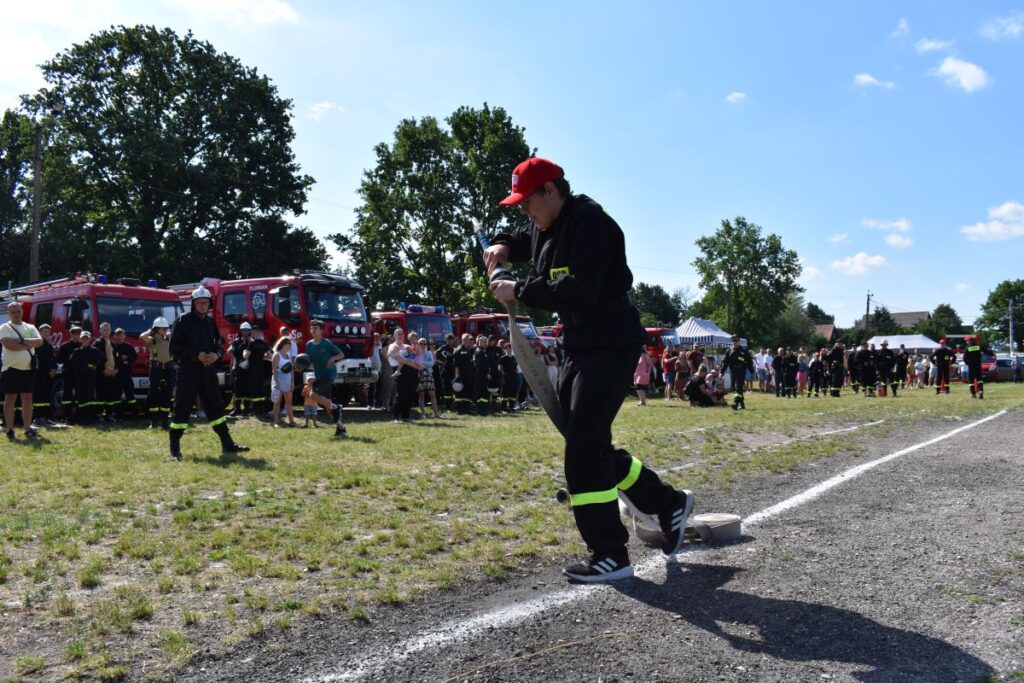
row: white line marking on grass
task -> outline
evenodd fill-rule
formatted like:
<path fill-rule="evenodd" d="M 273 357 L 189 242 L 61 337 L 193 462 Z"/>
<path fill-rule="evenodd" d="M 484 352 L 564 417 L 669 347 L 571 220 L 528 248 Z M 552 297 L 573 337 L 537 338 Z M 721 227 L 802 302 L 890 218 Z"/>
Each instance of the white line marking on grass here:
<path fill-rule="evenodd" d="M 390 647 L 387 653 L 356 656 L 344 664 L 346 671 L 306 679 L 307 682 L 330 683 L 358 680 L 406 660 L 417 653 L 430 649 L 448 646 L 474 638 L 486 629 L 507 628 L 523 622 L 547 610 L 583 600 L 602 590 L 608 590 L 609 586 L 595 585 L 580 585 L 518 604 L 499 608 L 459 621 L 442 624 L 435 629 L 409 638 Z M 744 527 L 752 526 L 812 500 L 830 489 L 854 478 L 873 468 L 902 456 L 939 442 L 1004 415 L 1007 411 L 1004 410 L 931 439 L 852 468 L 788 499 L 747 517 L 743 522 Z M 650 557 L 636 565 L 636 574 L 643 574 L 664 566 L 665 558 L 659 555 Z M 691 551 L 701 546 L 687 546 Z"/>

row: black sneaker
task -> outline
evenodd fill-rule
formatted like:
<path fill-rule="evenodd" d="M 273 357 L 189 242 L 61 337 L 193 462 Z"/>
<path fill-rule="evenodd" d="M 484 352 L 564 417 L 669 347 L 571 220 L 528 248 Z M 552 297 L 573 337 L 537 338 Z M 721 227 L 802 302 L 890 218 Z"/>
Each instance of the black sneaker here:
<path fill-rule="evenodd" d="M 183 459 L 179 449 L 171 448 L 170 456 L 173 461 L 179 462 Z"/>
<path fill-rule="evenodd" d="M 671 556 L 677 553 L 682 546 L 685 539 L 685 530 L 687 521 L 691 514 L 693 509 L 695 497 L 691 490 L 681 490 L 677 492 L 676 500 L 670 512 L 659 515 L 659 521 L 665 540 L 662 546 L 663 553 L 667 556 Z"/>
<path fill-rule="evenodd" d="M 564 568 L 562 573 L 572 580 L 587 583 L 607 582 L 621 580 L 634 576 L 634 570 L 627 555 L 624 551 L 621 555 L 615 555 L 604 553 L 595 553 L 587 560 Z"/>
<path fill-rule="evenodd" d="M 16 439 L 14 430 L 13 429 L 9 429 L 6 433 L 8 440 L 13 441 Z"/>
<path fill-rule="evenodd" d="M 347 428 L 343 425 L 336 425 L 336 429 L 334 435 L 336 437 L 347 437 Z"/>
<path fill-rule="evenodd" d="M 251 448 L 247 446 L 243 446 L 236 443 L 231 444 L 222 448 L 222 453 L 226 455 L 238 454 L 239 453 L 249 452 Z"/>
<path fill-rule="evenodd" d="M 34 427 L 30 427 L 25 430 L 25 438 L 39 438 L 39 433 Z"/>

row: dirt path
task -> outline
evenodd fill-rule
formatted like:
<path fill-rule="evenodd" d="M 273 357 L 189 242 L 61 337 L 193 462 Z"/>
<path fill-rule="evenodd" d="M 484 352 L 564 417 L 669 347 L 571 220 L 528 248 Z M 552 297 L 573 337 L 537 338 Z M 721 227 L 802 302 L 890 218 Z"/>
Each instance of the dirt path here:
<path fill-rule="evenodd" d="M 567 587 L 556 566 L 500 585 L 470 585 L 379 614 L 369 626 L 326 618 L 279 639 L 249 645 L 224 660 L 196 659 L 180 680 L 215 681 L 569 681 L 983 681 L 992 674 L 1024 670 L 1024 421 L 1024 412 L 1014 412 L 882 464 L 808 502 L 761 520 L 739 544 L 694 550 L 667 564 L 646 547 L 632 549 L 639 577 L 613 587 Z M 748 517 L 852 467 L 920 443 L 966 423 L 944 421 L 903 431 L 893 439 L 858 442 L 867 452 L 817 461 L 786 475 L 742 482 L 725 494 L 698 498 L 698 511 L 734 511 Z"/>

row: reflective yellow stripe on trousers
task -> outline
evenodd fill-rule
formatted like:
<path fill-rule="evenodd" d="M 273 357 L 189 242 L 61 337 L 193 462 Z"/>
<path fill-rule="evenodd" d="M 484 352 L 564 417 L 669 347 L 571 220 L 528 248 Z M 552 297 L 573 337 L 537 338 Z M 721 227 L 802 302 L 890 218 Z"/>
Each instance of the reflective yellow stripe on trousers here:
<path fill-rule="evenodd" d="M 618 490 L 628 490 L 638 479 L 642 469 L 642 463 L 636 457 L 632 457 L 631 465 L 629 471 L 622 481 L 617 484 L 616 488 L 609 490 L 576 494 L 570 495 L 570 502 L 573 507 L 591 504 L 609 503 L 616 500 L 618 496 Z"/>

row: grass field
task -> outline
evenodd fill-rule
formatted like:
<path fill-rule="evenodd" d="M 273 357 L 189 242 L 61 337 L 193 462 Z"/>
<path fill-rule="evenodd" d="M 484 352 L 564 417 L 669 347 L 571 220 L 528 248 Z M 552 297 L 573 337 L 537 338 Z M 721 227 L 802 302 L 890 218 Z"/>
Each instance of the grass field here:
<path fill-rule="evenodd" d="M 119 678 L 145 661 L 148 680 L 169 680 L 199 645 L 224 648 L 328 611 L 371 623 L 379 605 L 401 605 L 425 591 L 454 589 L 463 581 L 496 581 L 529 565 L 557 562 L 583 552 L 568 511 L 551 502 L 561 482 L 561 439 L 540 411 L 535 409 L 513 417 L 457 417 L 395 425 L 378 413 L 351 413 L 347 440 L 332 440 L 333 429 L 274 429 L 254 420 L 237 421 L 232 428 L 236 441 L 254 447 L 244 458 L 220 460 L 217 438 L 204 424 L 184 436 L 184 462 L 169 461 L 165 432 L 129 427 L 47 430 L 41 443 L 0 444 L 0 679 Z M 954 385 L 954 396 L 937 397 L 929 390 L 904 392 L 898 399 L 832 398 L 786 400 L 749 394 L 747 411 L 691 408 L 654 399 L 643 409 L 628 399 L 615 425 L 616 442 L 649 464 L 667 471 L 666 480 L 701 490 L 727 487 L 739 477 L 764 476 L 846 449 L 850 438 L 833 430 L 882 420 L 860 431 L 883 436 L 917 421 L 959 418 L 1024 407 L 1024 385 L 989 385 L 985 401 L 971 401 L 963 386 Z"/>

